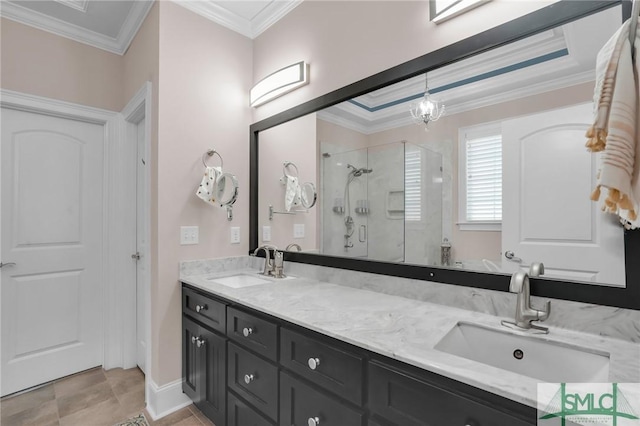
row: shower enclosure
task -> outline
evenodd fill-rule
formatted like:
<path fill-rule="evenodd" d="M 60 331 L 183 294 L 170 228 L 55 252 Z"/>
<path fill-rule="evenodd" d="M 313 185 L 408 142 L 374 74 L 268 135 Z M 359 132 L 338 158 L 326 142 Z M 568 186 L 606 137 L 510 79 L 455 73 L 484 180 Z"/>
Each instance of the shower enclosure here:
<path fill-rule="evenodd" d="M 442 155 L 421 146 L 402 141 L 378 146 L 339 152 L 329 143 L 322 143 L 321 194 L 323 199 L 321 214 L 321 250 L 322 254 L 364 258 L 376 260 L 420 264 L 439 264 L 442 239 Z"/>

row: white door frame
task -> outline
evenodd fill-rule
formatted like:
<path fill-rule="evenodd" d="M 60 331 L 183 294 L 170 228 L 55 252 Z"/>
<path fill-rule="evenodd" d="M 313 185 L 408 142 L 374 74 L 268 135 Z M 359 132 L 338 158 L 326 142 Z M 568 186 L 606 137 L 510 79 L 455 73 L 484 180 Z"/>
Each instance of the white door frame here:
<path fill-rule="evenodd" d="M 136 281 L 137 262 L 130 258 L 132 254 L 136 252 L 136 197 L 143 197 L 143 216 L 144 228 L 142 232 L 146 235 L 146 241 L 150 241 L 150 175 L 151 129 L 152 87 L 150 82 L 146 82 L 131 99 L 120 114 L 122 118 L 121 125 L 123 140 L 127 154 L 122 158 L 132 159 L 133 168 L 126 174 L 120 174 L 121 185 L 128 198 L 120 200 L 131 207 L 127 212 L 128 225 L 133 224 L 133 231 L 128 227 L 124 231 L 123 237 L 133 238 L 133 244 L 128 252 L 120 252 L 126 270 L 133 266 L 132 274 L 118 282 L 125 285 L 121 290 L 125 293 L 126 309 L 122 312 L 123 328 L 123 368 L 131 368 L 137 366 L 137 342 L 135 325 L 137 320 L 136 313 L 136 286 L 127 284 Z M 146 316 L 144 325 L 146 348 L 145 363 L 148 373 L 151 365 L 151 349 L 150 341 L 151 337 L 150 292 L 150 256 L 147 252 L 137 261 L 144 262 L 146 274 L 141 277 L 145 291 L 144 300 Z M 148 162 L 145 168 L 145 187 L 141 190 L 136 190 L 137 172 L 137 164 L 138 124 L 144 117 L 145 121 L 143 148 L 145 152 L 143 156 Z"/>
<path fill-rule="evenodd" d="M 134 143 L 130 154 L 131 143 L 127 143 L 127 126 L 137 117 L 142 117 L 141 112 L 146 115 L 145 143 L 146 149 L 150 150 L 151 84 L 147 82 L 121 113 L 4 89 L 0 89 L 0 107 L 14 109 L 81 121 L 102 125 L 104 129 L 104 155 L 103 204 L 107 207 L 104 213 L 102 254 L 103 258 L 103 267 L 100 280 L 102 299 L 104 313 L 103 356 L 102 364 L 105 369 L 120 367 L 127 368 L 135 366 L 135 335 L 136 331 L 135 294 L 135 286 L 131 286 L 132 280 L 124 275 L 127 265 L 134 265 L 131 269 L 135 275 L 135 263 L 130 255 L 135 252 L 135 232 L 127 231 L 127 221 L 132 222 L 135 231 L 135 198 L 133 200 L 134 215 L 126 217 L 125 203 L 135 196 L 135 181 L 136 147 Z M 147 365 L 151 366 L 150 323 L 150 310 L 147 310 Z M 125 300 L 133 300 L 133 311 L 124 304 Z M 147 215 L 147 233 L 149 230 L 149 215 Z M 147 304 L 151 296 L 147 295 Z"/>

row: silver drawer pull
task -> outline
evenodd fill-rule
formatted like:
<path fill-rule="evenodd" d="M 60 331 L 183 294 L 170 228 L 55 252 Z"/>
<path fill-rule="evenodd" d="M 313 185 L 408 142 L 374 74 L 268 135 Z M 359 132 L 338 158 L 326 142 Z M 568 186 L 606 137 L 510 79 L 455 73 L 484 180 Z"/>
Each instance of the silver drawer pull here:
<path fill-rule="evenodd" d="M 242 332 L 244 337 L 248 337 L 249 335 L 253 334 L 254 330 L 250 327 L 248 328 L 245 327 Z"/>
<path fill-rule="evenodd" d="M 316 370 L 316 369 L 320 364 L 320 359 L 318 358 L 309 358 L 308 361 L 308 367 L 312 370 Z"/>
<path fill-rule="evenodd" d="M 197 339 L 196 344 L 199 349 L 200 347 L 205 345 L 206 341 L 202 339 L 198 338 Z"/>
<path fill-rule="evenodd" d="M 205 303 L 205 305 L 196 305 L 196 312 L 201 313 L 199 312 L 204 311 L 208 309 L 208 307 Z"/>
<path fill-rule="evenodd" d="M 255 378 L 253 374 L 248 374 L 244 376 L 244 381 L 246 384 L 250 384 L 251 382 L 255 380 Z"/>
<path fill-rule="evenodd" d="M 308 419 L 308 426 L 316 426 L 320 425 L 320 421 L 319 417 L 313 417 Z"/>

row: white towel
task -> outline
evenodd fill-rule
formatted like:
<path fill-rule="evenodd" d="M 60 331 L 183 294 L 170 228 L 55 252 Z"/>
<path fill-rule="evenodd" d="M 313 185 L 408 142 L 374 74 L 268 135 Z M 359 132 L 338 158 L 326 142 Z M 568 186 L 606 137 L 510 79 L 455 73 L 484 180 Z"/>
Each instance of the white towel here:
<path fill-rule="evenodd" d="M 216 203 L 218 195 L 217 187 L 219 177 L 222 173 L 221 167 L 206 167 L 205 171 L 204 176 L 195 194 L 201 199 L 207 203 L 213 205 L 217 205 Z"/>
<path fill-rule="evenodd" d="M 631 229 L 639 228 L 638 214 L 640 207 L 640 126 L 638 114 L 638 104 L 640 97 L 640 88 L 637 77 L 640 66 L 640 33 L 637 34 L 635 43 L 637 52 L 634 63 L 631 56 L 631 45 L 629 41 L 629 19 L 614 35 L 598 53 L 596 69 L 596 87 L 594 95 L 594 123 L 587 133 L 589 140 L 586 145 L 591 152 L 602 152 L 601 165 L 598 175 L 597 185 L 590 198 L 597 202 L 600 198 L 601 186 L 609 190 L 602 209 L 618 215 L 626 228 Z"/>
<path fill-rule="evenodd" d="M 286 179 L 285 202 L 285 208 L 288 213 L 291 209 L 291 207 L 300 205 L 301 199 L 301 190 L 298 179 L 299 178 L 286 175 Z"/>

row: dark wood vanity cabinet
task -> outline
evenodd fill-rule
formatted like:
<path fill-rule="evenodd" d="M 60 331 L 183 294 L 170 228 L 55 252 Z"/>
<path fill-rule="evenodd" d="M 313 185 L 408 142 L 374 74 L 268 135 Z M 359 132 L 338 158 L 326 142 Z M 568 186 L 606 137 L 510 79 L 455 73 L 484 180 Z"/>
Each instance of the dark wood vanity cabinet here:
<path fill-rule="evenodd" d="M 198 324 L 187 316 L 183 316 L 183 337 L 182 341 L 183 359 L 183 390 L 200 410 L 216 424 L 225 425 L 226 399 L 226 387 L 225 383 L 226 365 L 226 339 L 203 326 Z"/>
<path fill-rule="evenodd" d="M 537 424 L 535 409 L 438 375 L 370 352 L 228 301 L 220 300 L 185 285 L 183 289 L 183 390 L 216 426 L 303 426 L 315 424 L 325 426 L 433 426 L 452 425 L 493 426 L 529 426 Z"/>

